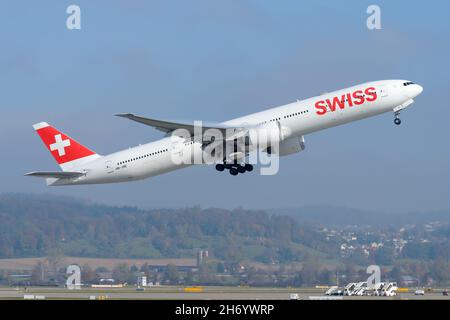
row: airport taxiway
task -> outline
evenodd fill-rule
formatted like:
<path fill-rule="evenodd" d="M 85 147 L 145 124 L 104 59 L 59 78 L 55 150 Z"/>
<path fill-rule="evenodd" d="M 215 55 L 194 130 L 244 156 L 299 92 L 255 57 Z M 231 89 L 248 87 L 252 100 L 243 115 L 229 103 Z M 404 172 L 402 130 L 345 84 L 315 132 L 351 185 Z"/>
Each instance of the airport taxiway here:
<path fill-rule="evenodd" d="M 0 290 L 0 299 L 24 299 L 24 295 L 36 295 L 43 296 L 47 299 L 89 299 L 94 297 L 97 299 L 132 299 L 169 300 L 280 300 L 289 300 L 292 293 L 297 293 L 300 300 L 319 299 L 365 300 L 369 299 L 374 300 L 433 300 L 440 299 L 450 300 L 450 296 L 443 296 L 442 291 L 428 292 L 422 296 L 416 296 L 411 292 L 399 293 L 394 297 L 347 296 L 334 296 L 330 297 L 324 296 L 323 290 L 312 288 L 247 288 L 225 287 L 203 287 L 197 292 L 192 292 L 185 288 L 179 287 L 167 287 L 147 288 L 143 291 L 136 291 L 134 287 L 113 289 L 85 288 L 78 290 L 69 290 L 65 288 L 33 287 L 27 288 L 2 287 Z"/>

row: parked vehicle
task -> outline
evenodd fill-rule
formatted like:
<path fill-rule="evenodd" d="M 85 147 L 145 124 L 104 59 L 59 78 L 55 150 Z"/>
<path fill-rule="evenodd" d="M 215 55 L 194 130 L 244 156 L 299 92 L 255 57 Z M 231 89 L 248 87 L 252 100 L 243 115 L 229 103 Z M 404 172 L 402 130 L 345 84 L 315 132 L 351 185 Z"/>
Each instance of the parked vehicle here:
<path fill-rule="evenodd" d="M 333 292 L 338 290 L 339 289 L 338 286 L 333 286 L 329 288 L 325 293 L 325 295 L 332 295 Z"/>
<path fill-rule="evenodd" d="M 381 282 L 377 283 L 376 283 L 373 289 L 372 295 L 375 296 L 381 296 L 382 294 L 382 290 L 387 283 Z"/>
<path fill-rule="evenodd" d="M 344 295 L 348 296 L 351 295 L 357 284 L 358 283 L 350 283 L 344 288 L 343 292 L 343 296 Z"/>
<path fill-rule="evenodd" d="M 364 288 L 359 288 L 356 292 L 355 291 L 353 295 L 358 296 L 362 296 L 367 295 L 367 289 L 363 287 Z"/>
<path fill-rule="evenodd" d="M 295 293 L 291 293 L 289 299 L 292 300 L 300 300 L 300 298 L 299 294 Z"/>
<path fill-rule="evenodd" d="M 383 286 L 381 293 L 382 292 L 381 296 L 387 296 L 389 297 L 396 296 L 397 293 L 396 292 L 398 289 L 397 283 L 395 282 L 390 282 Z"/>

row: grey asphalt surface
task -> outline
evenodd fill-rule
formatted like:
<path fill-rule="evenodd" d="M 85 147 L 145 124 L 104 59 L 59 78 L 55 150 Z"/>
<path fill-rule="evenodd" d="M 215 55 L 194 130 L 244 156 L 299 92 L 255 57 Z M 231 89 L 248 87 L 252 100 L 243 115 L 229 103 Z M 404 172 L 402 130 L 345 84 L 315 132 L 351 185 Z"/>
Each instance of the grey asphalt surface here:
<path fill-rule="evenodd" d="M 90 296 L 103 297 L 107 299 L 153 299 L 166 300 L 164 299 L 185 300 L 195 299 L 203 300 L 288 300 L 291 293 L 298 293 L 301 300 L 316 299 L 322 299 L 365 300 L 369 299 L 376 300 L 416 300 L 440 299 L 450 300 L 450 297 L 442 295 L 442 292 L 428 292 L 423 296 L 415 296 L 412 292 L 404 293 L 400 293 L 395 297 L 327 297 L 323 295 L 323 290 L 313 289 L 253 288 L 204 288 L 202 292 L 186 292 L 181 288 L 172 287 L 148 288 L 144 291 L 137 291 L 133 288 L 115 289 L 99 289 L 83 288 L 80 290 L 70 290 L 63 288 L 44 288 L 38 287 L 28 288 L 25 292 L 24 288 L 1 287 L 0 290 L 0 299 L 24 299 L 24 295 L 36 295 L 45 296 L 46 299 L 89 299 Z"/>

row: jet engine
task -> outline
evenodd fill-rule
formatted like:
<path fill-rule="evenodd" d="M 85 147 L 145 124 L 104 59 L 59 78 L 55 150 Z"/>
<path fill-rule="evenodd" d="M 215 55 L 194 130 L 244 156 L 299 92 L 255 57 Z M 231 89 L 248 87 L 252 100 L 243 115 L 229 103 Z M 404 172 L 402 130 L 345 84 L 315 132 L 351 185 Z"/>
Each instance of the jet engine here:
<path fill-rule="evenodd" d="M 268 154 L 274 153 L 278 153 L 280 157 L 281 156 L 284 156 L 302 151 L 305 149 L 305 143 L 304 136 L 299 136 L 301 137 L 292 137 L 287 139 L 280 142 L 277 151 L 275 146 L 272 146 L 267 149 Z"/>

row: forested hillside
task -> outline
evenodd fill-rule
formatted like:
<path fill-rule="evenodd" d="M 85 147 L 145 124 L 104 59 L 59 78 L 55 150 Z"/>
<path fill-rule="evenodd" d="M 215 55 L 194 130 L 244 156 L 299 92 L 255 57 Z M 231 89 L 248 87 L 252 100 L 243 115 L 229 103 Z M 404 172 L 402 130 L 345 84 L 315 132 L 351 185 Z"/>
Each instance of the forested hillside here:
<path fill-rule="evenodd" d="M 326 242 L 320 234 L 307 224 L 300 225 L 292 217 L 272 215 L 259 211 L 190 208 L 180 209 L 144 210 L 128 207 L 114 207 L 98 205 L 69 198 L 54 198 L 56 196 L 9 194 L 0 196 L 0 258 L 45 256 L 54 251 L 67 256 L 128 258 L 193 257 L 198 249 L 208 249 L 216 258 L 228 261 L 247 259 L 268 263 L 279 262 L 301 261 L 314 256 L 338 255 L 338 245 Z"/>

